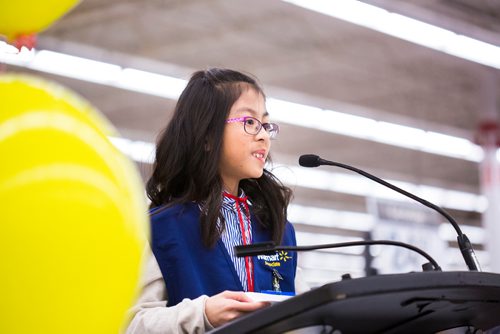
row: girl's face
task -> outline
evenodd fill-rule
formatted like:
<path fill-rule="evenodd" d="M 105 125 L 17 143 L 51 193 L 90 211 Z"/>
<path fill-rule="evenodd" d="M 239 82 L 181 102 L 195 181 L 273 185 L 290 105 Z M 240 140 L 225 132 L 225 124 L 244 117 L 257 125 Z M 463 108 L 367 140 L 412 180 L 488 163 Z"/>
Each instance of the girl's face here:
<path fill-rule="evenodd" d="M 219 169 L 225 190 L 237 196 L 239 181 L 243 179 L 252 178 L 258 178 L 263 174 L 263 170 L 270 148 L 270 139 L 269 135 L 263 128 L 255 135 L 249 134 L 245 132 L 243 122 L 238 121 L 231 123 L 227 123 L 224 130 L 222 148 L 222 155 L 219 164 Z M 264 97 L 252 88 L 245 89 L 239 98 L 232 106 L 229 114 L 228 119 L 244 117 L 248 116 L 253 117 L 264 123 L 269 121 L 265 105 Z"/>

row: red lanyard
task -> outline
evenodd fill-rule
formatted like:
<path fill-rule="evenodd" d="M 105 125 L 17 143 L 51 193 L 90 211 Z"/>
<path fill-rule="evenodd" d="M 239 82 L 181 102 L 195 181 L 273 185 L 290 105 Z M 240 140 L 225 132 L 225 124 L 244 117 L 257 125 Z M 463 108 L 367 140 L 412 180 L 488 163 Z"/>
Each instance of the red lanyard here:
<path fill-rule="evenodd" d="M 245 208 L 247 218 L 250 223 L 250 213 L 248 205 L 246 196 L 241 198 L 232 195 L 228 193 L 224 193 L 225 196 L 234 200 L 235 201 L 238 217 L 243 245 L 251 244 L 251 228 L 250 224 L 245 224 L 241 210 L 240 203 L 242 203 Z M 254 281 L 253 262 L 251 257 L 245 257 L 245 265 L 247 280 L 247 290 L 253 293 L 254 289 Z M 245 227 L 248 226 L 248 228 Z"/>

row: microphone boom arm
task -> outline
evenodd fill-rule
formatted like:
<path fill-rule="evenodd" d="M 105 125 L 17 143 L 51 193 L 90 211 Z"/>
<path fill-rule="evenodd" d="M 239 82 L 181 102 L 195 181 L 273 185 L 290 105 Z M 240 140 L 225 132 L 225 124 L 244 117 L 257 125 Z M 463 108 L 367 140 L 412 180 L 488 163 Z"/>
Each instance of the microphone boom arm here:
<path fill-rule="evenodd" d="M 473 250 L 472 245 L 467 236 L 463 233 L 455 220 L 444 210 L 438 206 L 428 201 L 406 191 L 388 182 L 362 170 L 348 165 L 336 162 L 325 160 L 316 155 L 302 155 L 299 160 L 299 165 L 306 167 L 316 167 L 322 165 L 327 165 L 339 167 L 353 171 L 387 187 L 408 197 L 436 211 L 446 218 L 453 226 L 457 233 L 457 240 L 460 250 L 469 270 L 474 271 L 480 271 L 481 269 L 478 261 Z"/>
<path fill-rule="evenodd" d="M 257 243 L 253 244 L 235 246 L 234 248 L 236 257 L 253 256 L 263 254 L 272 254 L 278 251 L 308 251 L 320 249 L 326 249 L 356 246 L 377 245 L 390 245 L 402 247 L 416 252 L 426 258 L 432 265 L 436 271 L 441 271 L 441 269 L 437 262 L 427 253 L 417 247 L 401 242 L 389 240 L 369 240 L 367 241 L 358 241 L 339 243 L 304 246 L 277 246 L 272 242 Z"/>
<path fill-rule="evenodd" d="M 386 181 L 364 171 L 351 166 L 336 162 L 328 161 L 321 159 L 320 160 L 323 165 L 330 165 L 339 167 L 353 171 L 366 177 L 374 181 L 392 189 L 402 194 L 419 202 L 424 205 L 433 209 L 437 211 L 445 217 L 452 225 L 456 231 L 459 236 L 463 234 L 459 226 L 455 220 L 444 210 L 438 206 L 428 201 L 406 191 Z"/>

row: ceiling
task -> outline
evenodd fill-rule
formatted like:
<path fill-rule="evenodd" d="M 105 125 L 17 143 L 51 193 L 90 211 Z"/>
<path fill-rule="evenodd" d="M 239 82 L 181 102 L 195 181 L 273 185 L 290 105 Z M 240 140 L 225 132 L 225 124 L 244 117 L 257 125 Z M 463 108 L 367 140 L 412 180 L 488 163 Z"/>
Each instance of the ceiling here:
<path fill-rule="evenodd" d="M 215 66 L 231 68 L 251 73 L 259 78 L 268 96 L 408 126 L 473 139 L 479 124 L 483 119 L 500 116 L 494 102 L 500 95 L 500 71 L 420 46 L 353 24 L 276 0 L 237 1 L 215 0 L 85 0 L 40 36 L 38 47 L 187 79 L 193 71 Z M 275 163 L 295 164 L 301 154 L 314 153 L 328 159 L 350 164 L 388 179 L 480 194 L 478 163 L 355 138 L 284 123 L 279 140 L 272 144 Z M 154 142 L 156 135 L 169 119 L 175 101 L 144 94 L 43 73 L 37 73 L 68 86 L 89 100 L 110 119 L 126 138 Z M 450 0 L 365 0 L 369 3 L 500 46 L 500 1 Z M 363 213 L 368 211 L 366 197 L 356 195 L 296 186 L 294 204 Z M 480 225 L 481 215 L 473 211 L 449 209 L 458 221 L 465 225 Z M 355 230 L 324 227 L 312 231 L 328 235 L 358 235 Z M 298 232 L 310 229 L 305 221 L 298 224 Z M 143 176 L 147 178 L 148 166 L 140 164 Z M 322 168 L 339 174 L 344 171 Z M 8 66 L 6 70 L 20 70 Z"/>

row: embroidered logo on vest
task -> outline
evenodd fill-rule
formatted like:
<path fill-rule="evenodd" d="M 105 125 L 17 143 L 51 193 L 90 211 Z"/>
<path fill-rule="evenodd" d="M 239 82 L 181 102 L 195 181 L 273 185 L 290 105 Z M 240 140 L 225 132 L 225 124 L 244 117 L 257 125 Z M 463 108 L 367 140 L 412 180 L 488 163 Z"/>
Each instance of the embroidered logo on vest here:
<path fill-rule="evenodd" d="M 281 251 L 273 255 L 259 255 L 258 254 L 257 259 L 261 261 L 264 261 L 264 265 L 265 265 L 272 268 L 275 267 L 280 267 L 282 263 L 282 262 L 286 262 L 291 259 L 293 258 L 287 254 L 289 252 Z"/>
<path fill-rule="evenodd" d="M 288 256 L 288 252 L 282 251 L 279 252 L 279 257 L 280 261 L 286 262 L 288 260 L 293 258 L 290 256 Z"/>

